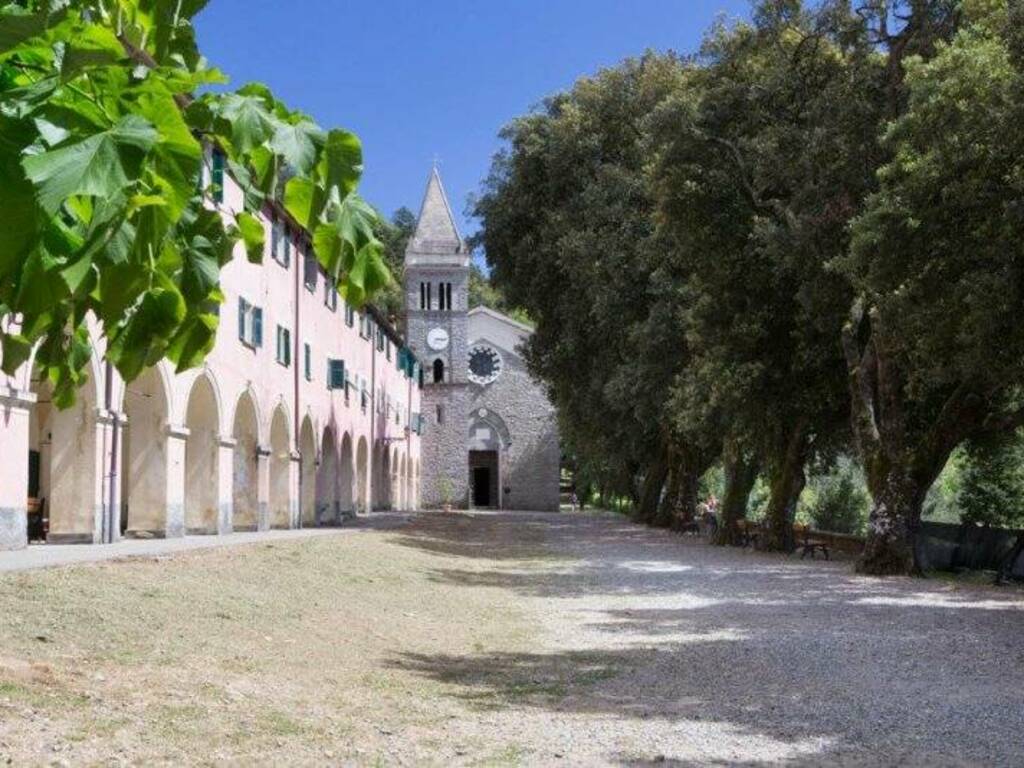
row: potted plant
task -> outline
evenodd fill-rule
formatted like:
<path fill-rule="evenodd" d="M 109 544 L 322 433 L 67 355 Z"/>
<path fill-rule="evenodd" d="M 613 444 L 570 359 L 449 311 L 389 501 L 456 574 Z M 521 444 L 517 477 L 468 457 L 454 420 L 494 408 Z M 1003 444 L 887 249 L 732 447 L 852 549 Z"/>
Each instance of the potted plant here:
<path fill-rule="evenodd" d="M 449 477 L 443 477 L 440 482 L 440 488 L 443 504 L 443 511 L 446 513 L 450 513 L 452 509 L 453 485 Z"/>

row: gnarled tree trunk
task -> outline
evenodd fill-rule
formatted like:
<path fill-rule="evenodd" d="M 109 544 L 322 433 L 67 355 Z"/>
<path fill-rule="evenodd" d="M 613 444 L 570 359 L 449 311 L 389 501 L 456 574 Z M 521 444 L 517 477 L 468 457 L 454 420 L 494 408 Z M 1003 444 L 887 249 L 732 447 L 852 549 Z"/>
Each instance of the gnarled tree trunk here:
<path fill-rule="evenodd" d="M 658 513 L 653 525 L 676 528 L 695 519 L 700 479 L 710 466 L 712 459 L 708 458 L 709 452 L 702 451 L 699 447 L 689 446 L 683 448 L 670 450 L 669 483 L 659 508 Z"/>
<path fill-rule="evenodd" d="M 646 524 L 653 524 L 657 516 L 662 493 L 668 473 L 668 463 L 667 450 L 661 450 L 656 456 L 644 477 L 641 487 L 635 513 L 635 519 L 639 522 Z"/>
<path fill-rule="evenodd" d="M 872 497 L 872 508 L 870 514 L 865 548 L 857 564 L 858 572 L 874 575 L 920 574 L 915 551 L 916 535 L 920 522 L 923 502 L 931 482 L 922 487 L 904 465 L 891 465 L 868 473 L 868 484 Z"/>
<path fill-rule="evenodd" d="M 795 425 L 778 450 L 768 457 L 767 462 L 770 495 L 766 515 L 766 528 L 761 547 L 766 550 L 789 552 L 794 548 L 793 525 L 797 502 L 806 482 L 805 467 L 808 439 L 806 424 L 801 422 Z"/>
<path fill-rule="evenodd" d="M 716 533 L 714 543 L 720 545 L 736 546 L 741 543 L 737 523 L 746 517 L 748 500 L 759 471 L 759 464 L 756 458 L 748 452 L 734 440 L 726 441 L 723 451 L 723 467 L 725 479 L 725 487 L 721 507 L 721 524 Z"/>
<path fill-rule="evenodd" d="M 972 390 L 970 382 L 965 382 L 951 390 L 939 409 L 922 408 L 924 414 L 907 415 L 916 405 L 905 389 L 905 379 L 879 311 L 866 312 L 859 300 L 854 306 L 842 336 L 847 365 L 851 398 L 851 422 L 873 501 L 864 551 L 857 565 L 858 572 L 874 575 L 920 575 L 920 569 L 916 560 L 916 538 L 925 496 L 957 445 L 978 429 L 986 426 L 981 398 Z"/>

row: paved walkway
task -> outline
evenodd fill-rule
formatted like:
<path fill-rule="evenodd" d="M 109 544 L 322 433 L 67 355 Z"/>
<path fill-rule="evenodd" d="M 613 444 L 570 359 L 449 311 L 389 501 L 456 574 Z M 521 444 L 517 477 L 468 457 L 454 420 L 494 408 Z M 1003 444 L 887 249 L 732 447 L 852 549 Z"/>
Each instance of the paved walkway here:
<path fill-rule="evenodd" d="M 285 541 L 304 538 L 342 535 L 362 530 L 396 527 L 408 521 L 410 515 L 402 513 L 376 512 L 358 518 L 339 527 L 235 533 L 218 536 L 191 536 L 173 539 L 127 539 L 113 544 L 99 545 L 56 545 L 34 544 L 23 550 L 12 552 L 0 552 L 0 572 L 22 571 L 136 557 L 164 556 L 187 551 L 244 545 L 272 541 Z"/>

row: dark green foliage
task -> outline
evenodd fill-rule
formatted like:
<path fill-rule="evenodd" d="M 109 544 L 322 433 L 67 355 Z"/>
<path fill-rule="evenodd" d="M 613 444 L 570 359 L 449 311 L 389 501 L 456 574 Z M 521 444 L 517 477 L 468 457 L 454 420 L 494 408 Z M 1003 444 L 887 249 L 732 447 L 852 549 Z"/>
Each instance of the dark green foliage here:
<path fill-rule="evenodd" d="M 416 226 L 416 215 L 404 206 L 395 211 L 390 220 L 380 216 L 374 231 L 382 244 L 382 257 L 393 278 L 392 282 L 378 294 L 374 301 L 396 324 L 403 312 L 405 307 L 404 278 L 404 266 L 406 246 L 415 232 Z"/>
<path fill-rule="evenodd" d="M 1015 528 L 1024 526 L 1024 444 L 1019 435 L 969 442 L 962 467 L 961 485 L 957 498 L 963 522 L 994 526 Z"/>
<path fill-rule="evenodd" d="M 1024 420 L 1020 394 L 1024 381 L 1024 328 L 1018 318 L 1024 295 L 1021 191 L 1024 177 L 1024 73 L 1009 44 L 1012 39 L 1005 3 L 979 1 L 961 4 L 917 3 L 887 49 L 892 121 L 885 131 L 886 160 L 878 172 L 880 187 L 853 223 L 850 256 L 836 263 L 860 296 L 843 335 L 853 402 L 853 424 L 874 503 L 862 569 L 870 574 L 915 571 L 913 537 L 927 491 L 957 446 L 968 439 L 1012 430 Z M 907 43 L 922 55 L 906 58 Z"/>
<path fill-rule="evenodd" d="M 956 447 L 965 441 L 1005 434 L 1024 423 L 1024 205 L 1024 52 L 1020 4 L 996 0 L 867 0 L 861 3 L 759 0 L 750 24 L 717 25 L 694 61 L 648 56 L 586 79 L 510 126 L 477 209 L 485 227 L 481 236 L 498 285 L 538 321 L 528 352 L 532 369 L 549 385 L 573 454 L 634 502 L 641 519 L 663 523 L 694 496 L 697 478 L 727 446 L 733 517 L 766 494 L 767 545 L 785 549 L 808 465 L 825 464 L 855 444 L 872 499 L 862 571 L 875 574 L 915 572 L 913 540 L 926 493 Z M 824 487 L 815 512 L 828 527 L 857 528 L 864 499 L 852 477 L 840 475 Z M 751 466 L 762 476 L 750 486 Z"/>
<path fill-rule="evenodd" d="M 870 506 L 870 499 L 862 472 L 850 459 L 842 458 L 829 473 L 812 478 L 808 487 L 813 497 L 808 506 L 807 513 L 814 527 L 819 530 L 850 534 L 863 534 Z"/>
<path fill-rule="evenodd" d="M 653 277 L 663 259 L 654 241 L 653 207 L 645 177 L 648 154 L 643 126 L 652 113 L 685 80 L 687 67 L 675 57 L 650 54 L 579 81 L 571 91 L 549 99 L 540 111 L 516 120 L 502 132 L 507 147 L 497 156 L 474 210 L 484 224 L 479 243 L 484 247 L 494 282 L 512 305 L 524 309 L 537 325 L 525 352 L 532 370 L 545 382 L 558 409 L 566 448 L 605 493 L 645 500 L 641 515 L 653 519 L 668 470 L 650 472 L 651 465 L 667 467 L 674 429 L 668 388 L 685 360 L 684 341 L 677 322 L 647 325 L 658 294 L 666 285 Z M 671 302 L 663 315 L 675 320 Z"/>

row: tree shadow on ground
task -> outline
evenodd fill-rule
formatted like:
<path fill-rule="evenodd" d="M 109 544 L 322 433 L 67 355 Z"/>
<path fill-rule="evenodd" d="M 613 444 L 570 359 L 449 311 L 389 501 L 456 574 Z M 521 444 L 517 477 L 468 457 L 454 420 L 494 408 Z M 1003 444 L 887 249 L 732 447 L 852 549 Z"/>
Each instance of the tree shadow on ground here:
<path fill-rule="evenodd" d="M 561 612 L 573 629 L 551 649 L 528 653 L 402 654 L 390 659 L 390 666 L 449 685 L 451 695 L 482 711 L 514 707 L 543 712 L 611 717 L 721 734 L 722 739 L 745 737 L 793 747 L 793 765 L 813 765 L 815 760 L 860 766 L 868 755 L 885 764 L 898 754 L 907 764 L 956 765 L 961 758 L 991 764 L 1017 765 L 1024 754 L 1007 755 L 1006 744 L 1017 744 L 1024 725 L 1020 694 L 1024 687 L 1024 613 L 1020 597 L 982 589 L 953 590 L 946 583 L 858 578 L 847 567 L 723 549 L 606 519 L 494 516 L 485 520 L 433 521 L 423 532 L 403 530 L 403 544 L 441 553 L 476 558 L 475 569 L 436 569 L 430 577 L 447 585 L 501 588 L 526 598 L 544 598 L 549 610 Z M 645 765 L 656 756 L 615 756 L 622 764 Z M 817 740 L 827 746 L 803 755 L 800 745 Z M 507 540 L 522 535 L 526 540 L 518 547 Z"/>
<path fill-rule="evenodd" d="M 508 514 L 481 513 L 473 514 L 454 512 L 450 513 L 423 513 L 401 530 L 402 535 L 395 540 L 400 545 L 443 556 L 489 560 L 518 560 L 547 559 L 553 556 L 544 543 L 548 534 L 548 520 L 555 515 L 520 516 Z"/>

